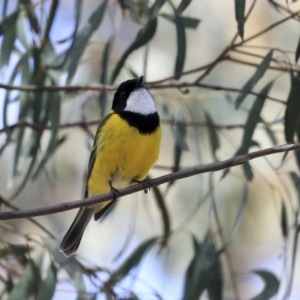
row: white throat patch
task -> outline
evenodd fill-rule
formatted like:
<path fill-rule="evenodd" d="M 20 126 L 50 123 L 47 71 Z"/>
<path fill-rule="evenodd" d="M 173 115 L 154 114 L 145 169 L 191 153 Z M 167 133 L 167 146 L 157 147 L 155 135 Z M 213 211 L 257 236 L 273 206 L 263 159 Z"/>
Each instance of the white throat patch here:
<path fill-rule="evenodd" d="M 156 108 L 153 100 L 151 96 L 145 88 L 139 88 L 139 89 L 132 92 L 127 100 L 126 106 L 124 110 L 145 115 L 148 115 L 156 112 Z"/>

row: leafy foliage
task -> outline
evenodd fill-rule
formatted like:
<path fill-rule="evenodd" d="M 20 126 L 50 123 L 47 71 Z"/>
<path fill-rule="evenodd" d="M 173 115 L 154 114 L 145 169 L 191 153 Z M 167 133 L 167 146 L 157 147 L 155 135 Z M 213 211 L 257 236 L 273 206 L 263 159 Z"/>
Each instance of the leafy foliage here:
<path fill-rule="evenodd" d="M 229 152 L 226 144 L 230 144 L 235 156 L 249 153 L 251 147 L 277 146 L 284 138 L 287 143 L 300 142 L 300 74 L 299 70 L 300 42 L 297 36 L 294 54 L 275 43 L 263 47 L 255 40 L 287 22 L 300 20 L 293 1 L 286 1 L 286 5 L 273 0 L 267 1 L 280 20 L 254 33 L 246 31 L 248 20 L 255 12 L 256 1 L 247 5 L 245 0 L 235 0 L 231 6 L 233 24 L 237 24 L 237 30 L 220 55 L 207 64 L 200 50 L 209 46 L 202 42 L 207 19 L 213 17 L 204 11 L 197 11 L 197 0 L 168 1 L 164 0 L 145 1 L 141 0 L 95 1 L 95 8 L 87 14 L 87 1 L 77 0 L 67 6 L 73 8 L 71 30 L 65 39 L 57 40 L 56 33 L 62 13 L 61 1 L 4 0 L 1 4 L 2 17 L 0 21 L 0 67 L 3 98 L 1 102 L 0 159 L 4 158 L 7 153 L 11 154 L 10 170 L 11 178 L 1 177 L 0 205 L 2 209 L 20 209 L 11 202 L 20 195 L 22 207 L 27 207 L 26 186 L 30 189 L 43 173 L 50 180 L 56 176 L 49 167 L 70 137 L 62 131 L 66 128 L 82 128 L 88 137 L 94 137 L 89 128 L 104 116 L 109 106 L 111 85 L 128 77 L 156 74 L 155 81 L 144 83 L 157 101 L 165 134 L 171 139 L 164 144 L 168 152 L 160 168 L 172 172 L 179 171 L 187 165 L 207 163 L 207 156 L 216 162 Z M 0 298 L 11 300 L 24 299 L 53 299 L 61 284 L 69 284 L 79 299 L 96 299 L 99 295 L 111 299 L 146 299 L 144 294 L 139 295 L 134 287 L 145 260 L 151 257 L 159 244 L 155 259 L 160 264 L 175 249 L 186 261 L 181 294 L 183 299 L 221 299 L 227 296 L 227 286 L 231 285 L 234 297 L 239 299 L 238 272 L 234 269 L 240 267 L 230 261 L 230 251 L 248 205 L 250 196 L 258 182 L 269 186 L 275 199 L 280 199 L 280 205 L 275 204 L 279 230 L 285 245 L 282 255 L 284 259 L 284 274 L 277 275 L 271 270 L 256 270 L 251 272 L 264 282 L 263 289 L 252 300 L 268 299 L 283 294 L 287 300 L 292 293 L 298 249 L 300 206 L 300 151 L 295 151 L 295 163 L 291 165 L 286 153 L 280 163 L 267 162 L 279 180 L 272 182 L 274 176 L 269 176 L 247 161 L 242 165 L 244 176 L 240 175 L 236 169 L 223 171 L 222 182 L 214 182 L 205 196 L 207 178 L 197 178 L 193 186 L 170 181 L 165 187 L 154 187 L 151 194 L 155 204 L 154 224 L 160 226 L 154 235 L 154 226 L 149 226 L 150 237 L 137 237 L 133 251 L 127 251 L 128 242 L 120 255 L 122 262 L 106 268 L 97 266 L 76 256 L 68 258 L 58 251 L 58 243 L 48 225 L 31 218 L 27 220 L 43 231 L 44 235 L 27 233 L 27 228 L 18 223 L 0 222 Z M 95 82 L 101 85 L 72 87 L 73 78 L 78 74 L 79 85 L 83 77 L 82 64 L 87 62 L 99 69 Z M 248 79 L 241 87 L 222 85 L 234 62 L 239 64 L 233 81 L 237 83 L 244 66 L 255 67 Z M 215 210 L 214 217 L 208 212 L 208 221 L 197 213 L 214 191 L 218 191 L 220 198 L 227 206 L 222 211 L 213 200 L 210 204 Z M 169 77 L 161 78 L 160 69 L 169 67 L 168 62 L 161 67 L 156 42 L 164 35 L 165 58 L 171 59 Z M 177 235 L 189 232 L 188 239 L 193 245 L 192 254 L 179 252 L 181 246 L 176 241 Z M 286 88 L 287 99 L 282 100 L 277 97 L 280 78 L 290 76 L 290 86 Z M 100 109 L 96 122 L 88 122 L 88 114 L 92 114 L 88 104 L 96 99 Z M 71 113 L 64 107 L 76 98 L 80 98 L 80 112 Z M 244 191 L 242 199 L 237 206 L 231 204 L 231 196 L 240 189 Z M 133 63 L 137 53 L 143 53 L 144 59 L 140 69 Z M 230 124 L 232 114 L 241 114 L 242 124 Z M 217 96 L 207 96 L 202 89 L 219 91 Z M 154 287 L 150 294 L 156 299 L 163 299 Z M 224 229 L 220 226 L 233 215 L 233 221 Z M 218 115 L 225 116 L 228 124 L 219 124 Z M 97 54 L 90 55 L 91 45 L 97 45 Z M 217 68 L 222 62 L 227 63 L 225 72 Z M 80 114 L 81 120 L 64 122 Z M 218 97 L 222 104 L 216 106 L 214 97 Z M 220 186 L 230 181 L 226 191 Z M 169 42 L 169 34 L 174 36 L 174 43 Z M 16 117 L 15 123 L 11 122 L 12 111 Z M 223 40 L 227 28 L 221 28 Z M 208 38 L 215 39 L 217 35 L 209 33 Z M 191 208 L 196 197 L 198 202 L 195 208 Z M 13 190 L 3 190 L 12 183 Z M 247 102 L 255 95 L 252 106 Z M 163 25 L 173 29 L 167 32 Z M 188 210 L 191 214 L 183 221 Z M 176 197 L 180 198 L 180 205 L 176 203 Z M 191 69 L 191 54 L 198 54 L 193 57 Z M 100 62 L 94 63 L 95 55 Z M 204 148 L 207 141 L 211 147 Z M 7 200 L 1 197 L 7 193 Z M 231 129 L 234 133 L 228 138 Z M 172 91 L 158 93 L 168 89 Z M 225 104 L 231 107 L 225 110 Z"/>

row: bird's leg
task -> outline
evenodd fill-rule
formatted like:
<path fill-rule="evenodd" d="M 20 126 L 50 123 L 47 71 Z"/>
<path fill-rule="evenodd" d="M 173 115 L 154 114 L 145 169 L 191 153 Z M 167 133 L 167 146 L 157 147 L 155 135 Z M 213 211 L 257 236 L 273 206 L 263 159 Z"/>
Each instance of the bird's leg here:
<path fill-rule="evenodd" d="M 142 183 L 144 187 L 144 192 L 146 195 L 152 186 L 151 182 L 149 178 L 147 178 L 143 180 L 142 181 L 134 179 L 133 178 L 133 182 L 138 183 Z"/>
<path fill-rule="evenodd" d="M 120 193 L 119 190 L 113 187 L 111 181 L 109 181 L 111 191 L 113 194 L 113 200 L 112 198 L 113 202 L 115 202 Z"/>

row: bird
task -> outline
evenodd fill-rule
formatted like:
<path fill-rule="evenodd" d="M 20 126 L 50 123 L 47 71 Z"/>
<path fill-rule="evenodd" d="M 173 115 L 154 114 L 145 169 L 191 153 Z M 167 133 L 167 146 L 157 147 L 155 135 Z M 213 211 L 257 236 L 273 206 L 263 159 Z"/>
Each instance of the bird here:
<path fill-rule="evenodd" d="M 152 97 L 143 85 L 143 76 L 138 78 L 127 80 L 119 85 L 114 95 L 111 109 L 98 126 L 89 160 L 86 183 L 85 198 L 107 193 L 111 191 L 116 192 L 120 189 L 139 182 L 149 183 L 146 178 L 151 168 L 158 158 L 160 149 L 162 130 L 159 115 Z M 73 222 L 61 242 L 59 250 L 67 256 L 73 255 L 77 251 L 85 230 L 93 215 L 95 221 L 99 220 L 113 205 L 116 201 L 116 196 L 113 199 L 99 204 L 80 208 Z"/>

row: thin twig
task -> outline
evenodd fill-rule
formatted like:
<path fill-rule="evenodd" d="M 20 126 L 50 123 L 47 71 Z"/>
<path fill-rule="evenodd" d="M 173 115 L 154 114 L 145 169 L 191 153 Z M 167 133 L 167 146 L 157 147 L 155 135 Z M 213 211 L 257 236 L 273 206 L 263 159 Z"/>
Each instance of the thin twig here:
<path fill-rule="evenodd" d="M 34 224 L 50 236 L 51 238 L 56 239 L 56 238 L 52 232 L 51 232 L 45 227 L 37 221 L 30 217 L 28 217 L 28 220 Z M 17 207 L 13 205 L 7 201 L 1 196 L 0 197 L 0 203 L 2 203 L 6 206 L 10 208 L 16 210 L 14 211 L 19 211 L 21 210 Z"/>
<path fill-rule="evenodd" d="M 180 171 L 172 173 L 150 180 L 151 186 L 157 186 L 168 182 L 185 178 L 204 173 L 213 172 L 233 167 L 244 163 L 252 159 L 272 154 L 295 150 L 300 150 L 300 143 L 296 143 L 294 144 L 287 144 L 276 146 L 242 155 L 235 156 L 226 160 L 205 165 L 201 165 L 190 168 L 180 170 Z M 66 211 L 85 206 L 94 205 L 113 199 L 116 195 L 112 192 L 102 195 L 88 198 L 59 204 L 51 206 L 21 211 L 0 212 L 0 220 L 24 218 L 46 215 Z M 144 184 L 141 183 L 119 190 L 119 197 L 131 194 L 139 191 L 144 190 Z"/>

